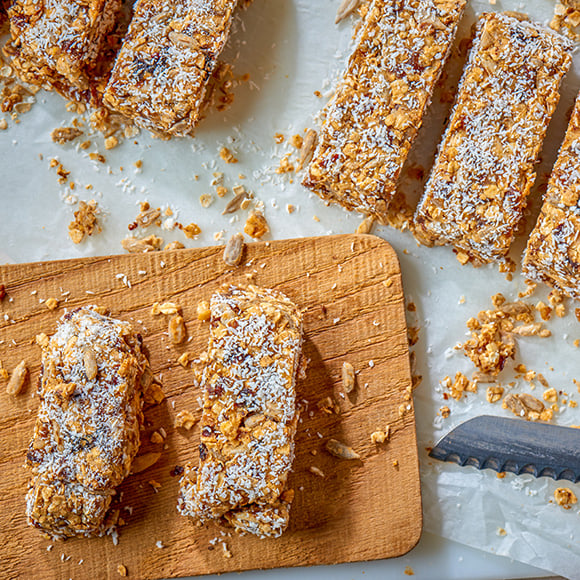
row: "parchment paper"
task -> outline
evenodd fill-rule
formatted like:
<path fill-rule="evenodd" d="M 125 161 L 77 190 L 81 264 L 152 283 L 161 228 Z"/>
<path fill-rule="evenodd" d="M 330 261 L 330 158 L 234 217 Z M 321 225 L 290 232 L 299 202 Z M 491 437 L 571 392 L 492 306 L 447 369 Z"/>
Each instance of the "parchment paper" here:
<path fill-rule="evenodd" d="M 165 219 L 164 228 L 147 231 L 190 247 L 221 243 L 244 226 L 245 215 L 221 216 L 229 197 L 221 199 L 213 193 L 214 203 L 205 210 L 199 202 L 200 194 L 215 192 L 213 172 L 223 172 L 226 188 L 241 182 L 263 201 L 272 239 L 354 231 L 361 218 L 336 207 L 328 207 L 302 187 L 294 174 L 276 174 L 281 156 L 294 150 L 288 143 L 275 144 L 274 134 L 280 132 L 287 138 L 312 126 L 347 58 L 353 19 L 334 25 L 337 0 L 256 0 L 238 20 L 224 58 L 233 63 L 236 75 L 250 74 L 250 79 L 236 87 L 234 104 L 224 112 L 211 111 L 200 126 L 195 139 L 176 139 L 165 142 L 143 133 L 106 152 L 101 135 L 89 135 L 93 145 L 84 152 L 74 144 L 59 146 L 51 142 L 50 133 L 54 127 L 70 125 L 73 115 L 66 110 L 64 99 L 41 91 L 31 112 L 21 116 L 18 125 L 7 114 L 8 130 L 0 133 L 3 173 L 0 183 L 0 262 L 21 262 L 123 252 L 120 243 L 139 210 L 138 202 L 148 200 L 152 206 L 171 207 L 174 215 Z M 518 272 L 511 283 L 493 266 L 476 269 L 458 264 L 450 248 L 419 248 L 410 234 L 379 226 L 373 232 L 391 242 L 400 257 L 407 297 L 417 305 L 417 312 L 409 314 L 409 323 L 422 328 L 416 345 L 417 373 L 424 377 L 415 394 L 426 530 L 572 578 L 580 578 L 579 505 L 566 512 L 552 501 L 554 489 L 562 484 L 546 479 L 511 476 L 499 480 L 495 473 L 430 461 L 425 450 L 453 426 L 479 413 L 510 414 L 485 400 L 485 387 L 458 402 L 444 400 L 439 380 L 460 370 L 471 376 L 472 364 L 452 347 L 465 339 L 465 321 L 490 305 L 489 297 L 500 290 L 511 300 L 526 286 Z M 549 383 L 574 401 L 580 398 L 571 379 L 580 377 L 580 351 L 571 344 L 580 336 L 580 325 L 573 316 L 574 305 L 567 301 L 568 316 L 548 322 L 552 338 L 520 338 L 516 362 L 543 373 Z M 562 96 L 538 169 L 539 183 L 545 182 L 565 130 L 568 113 L 580 84 L 577 72 L 578 54 L 563 87 Z M 429 168 L 449 104 L 440 102 L 442 90 L 438 90 L 409 162 Z M 78 200 L 95 199 L 100 203 L 103 232 L 76 246 L 68 239 L 67 228 Z M 467 36 L 476 14 L 484 10 L 521 10 L 546 23 L 551 17 L 554 3 L 549 0 L 521 2 L 498 0 L 494 6 L 482 1 L 471 1 L 458 38 Z M 49 168 L 49 160 L 57 157 L 70 172 L 76 188 L 58 184 L 54 169 Z M 194 240 L 187 240 L 180 231 L 170 229 L 175 221 L 199 223 L 203 233 Z M 580 409 L 562 405 L 554 420 L 560 424 L 580 424 Z M 446 89 L 455 82 L 462 62 L 455 54 L 447 70 Z M 540 195 L 536 187 L 525 228 L 528 232 L 538 213 Z M 422 185 L 405 177 L 401 185 L 415 202 Z M 225 144 L 240 161 L 226 166 L 217 153 Z M 519 235 L 512 255 L 518 262 L 526 235 Z M 103 152 L 107 160 L 104 165 L 87 158 L 90 151 Z M 445 404 L 451 408 L 451 417 L 442 420 L 437 411 Z M 512 392 L 529 391 L 529 386 L 520 380 Z M 548 293 L 544 287 L 534 294 L 534 302 Z M 580 485 L 565 484 L 580 497 Z M 286 204 L 294 204 L 298 210 L 289 215 Z M 505 385 L 511 378 L 508 371 L 500 377 Z M 144 161 L 141 170 L 134 166 L 136 160 Z"/>

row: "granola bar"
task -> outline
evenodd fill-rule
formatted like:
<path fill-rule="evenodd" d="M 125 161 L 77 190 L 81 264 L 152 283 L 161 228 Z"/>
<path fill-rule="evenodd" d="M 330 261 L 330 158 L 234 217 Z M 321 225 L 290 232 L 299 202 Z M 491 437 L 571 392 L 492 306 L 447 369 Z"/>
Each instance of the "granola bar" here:
<path fill-rule="evenodd" d="M 399 175 L 417 133 L 448 54 L 467 0 L 374 0 L 369 8 L 345 73 L 334 96 L 325 109 L 325 119 L 317 146 L 302 183 L 317 193 L 322 199 L 339 203 L 345 207 L 384 217 L 387 206 L 394 195 Z"/>
<path fill-rule="evenodd" d="M 77 0 L 15 0 L 9 10 L 11 37 L 11 51 L 15 54 L 12 64 L 19 75 L 25 81 L 48 89 L 55 88 L 65 93 L 89 90 L 89 82 L 102 50 L 107 41 L 107 34 L 114 28 L 122 0 L 85 0 L 81 2 Z"/>
<path fill-rule="evenodd" d="M 129 30 L 118 56 L 104 96 L 105 104 L 133 121 L 138 125 L 156 132 L 180 136 L 191 134 L 199 119 L 207 86 L 220 54 L 227 40 L 237 0 L 138 0 Z"/>
<path fill-rule="evenodd" d="M 179 512 L 202 523 L 212 520 L 226 519 L 239 531 L 249 532 L 263 537 L 280 535 L 287 528 L 292 491 L 284 489 L 294 456 L 294 438 L 297 422 L 295 383 L 297 375 L 301 372 L 302 318 L 300 311 L 281 293 L 252 286 L 245 288 L 231 286 L 215 294 L 211 300 L 209 362 L 203 373 L 204 402 L 201 423 L 200 463 L 197 469 L 188 464 L 180 483 Z"/>
<path fill-rule="evenodd" d="M 526 204 L 526 199 L 535 178 L 534 169 L 550 119 L 559 99 L 559 85 L 570 64 L 571 44 L 561 36 L 511 13 L 492 13 L 481 16 L 472 48 L 459 88 L 456 101 L 424 194 L 415 214 L 416 235 L 421 242 L 430 245 L 450 244 L 456 247 L 461 262 L 486 263 L 503 258 L 507 253 Z"/>
<path fill-rule="evenodd" d="M 128 474 L 140 443 L 139 429 L 142 423 L 142 377 L 148 363 L 141 351 L 141 336 L 135 335 L 128 323 L 101 315 L 91 308 L 80 308 L 63 316 L 54 335 L 42 345 L 42 372 L 38 388 L 40 404 L 33 437 L 28 450 L 26 464 L 31 473 L 26 508 L 29 523 L 56 538 L 101 535 L 106 531 L 105 519 L 116 488 Z"/>
<path fill-rule="evenodd" d="M 580 298 L 580 109 L 580 94 L 577 99 L 559 155 L 552 172 L 539 218 L 529 238 L 523 261 L 523 272 L 529 278 L 547 283 L 576 299 Z"/>

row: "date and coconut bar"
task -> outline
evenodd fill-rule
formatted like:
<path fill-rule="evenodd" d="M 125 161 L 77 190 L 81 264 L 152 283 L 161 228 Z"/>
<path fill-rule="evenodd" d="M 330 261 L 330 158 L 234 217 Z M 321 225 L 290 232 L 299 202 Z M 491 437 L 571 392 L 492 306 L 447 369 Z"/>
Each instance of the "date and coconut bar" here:
<path fill-rule="evenodd" d="M 374 0 L 368 9 L 352 55 L 334 96 L 325 109 L 325 120 L 321 129 L 319 141 L 302 183 L 325 200 L 337 202 L 347 208 L 382 217 L 396 190 L 397 181 L 412 144 L 415 139 L 456 33 L 458 23 L 463 13 L 466 0 Z"/>
<path fill-rule="evenodd" d="M 227 40 L 238 0 L 139 0 L 136 4 L 129 30 L 118 55 L 103 99 L 107 106 L 132 120 L 136 125 L 159 133 L 181 136 L 191 134 L 200 117 L 208 83 L 217 63 L 217 59 Z"/>
<path fill-rule="evenodd" d="M 10 26 L 12 38 L 11 47 L 14 57 L 11 63 L 23 81 L 49 89 L 54 88 L 65 93 L 88 90 L 92 72 L 107 41 L 107 35 L 115 25 L 122 0 L 15 0 L 9 9 Z"/>
<path fill-rule="evenodd" d="M 470 260 L 477 264 L 501 260 L 507 253 L 526 204 L 526 199 L 535 178 L 535 167 L 550 119 L 559 99 L 559 85 L 569 67 L 571 44 L 561 36 L 511 13 L 490 13 L 480 18 L 476 35 L 460 84 L 456 101 L 426 188 L 415 215 L 416 234 L 419 240 L 427 245 L 452 244 L 457 250 L 459 259 L 463 264 Z"/>
<path fill-rule="evenodd" d="M 132 461 L 139 448 L 142 419 L 142 378 L 148 364 L 141 350 L 141 337 L 133 332 L 129 323 L 103 316 L 90 308 L 82 308 L 63 315 L 54 335 L 42 343 L 42 370 L 38 390 L 40 405 L 26 464 L 32 475 L 25 504 L 29 523 L 55 538 L 101 535 L 106 532 L 106 516 L 116 488 L 130 472 Z"/>
<path fill-rule="evenodd" d="M 572 298 L 580 299 L 580 94 L 576 101 L 566 134 L 549 181 L 540 215 L 528 241 L 523 261 L 523 274 L 534 280 L 545 282 L 562 291 Z"/>
<path fill-rule="evenodd" d="M 296 378 L 302 372 L 302 315 L 289 299 L 279 292 L 250 286 L 246 288 L 232 286 L 214 294 L 210 304 L 210 322 L 209 361 L 203 373 L 204 402 L 201 423 L 200 463 L 198 469 L 188 464 L 180 483 L 179 511 L 201 523 L 211 520 L 226 520 L 238 531 L 251 533 L 261 537 L 278 537 L 287 528 L 293 491 L 286 489 L 286 482 L 294 457 L 294 438 L 298 416 L 296 405 Z"/>

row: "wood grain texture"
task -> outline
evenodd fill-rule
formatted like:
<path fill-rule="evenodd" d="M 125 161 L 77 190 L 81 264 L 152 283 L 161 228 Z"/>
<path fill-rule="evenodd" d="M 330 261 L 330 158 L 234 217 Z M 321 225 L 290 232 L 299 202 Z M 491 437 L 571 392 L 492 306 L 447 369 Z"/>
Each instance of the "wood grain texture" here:
<path fill-rule="evenodd" d="M 414 415 L 409 393 L 411 385 L 402 284 L 397 257 L 389 244 L 374 236 L 348 235 L 248 244 L 242 267 L 230 268 L 222 261 L 222 247 L 1 266 L 0 283 L 5 285 L 8 295 L 0 304 L 0 360 L 9 371 L 24 358 L 32 372 L 24 394 L 13 398 L 5 393 L 6 381 L 0 382 L 0 535 L 0 577 L 5 578 L 118 578 L 117 565 L 125 565 L 131 578 L 164 578 L 261 568 L 318 565 L 401 556 L 415 546 L 421 534 L 422 516 Z M 305 352 L 310 360 L 307 379 L 298 384 L 298 394 L 303 406 L 296 442 L 297 455 L 288 485 L 296 490 L 289 529 L 281 538 L 262 540 L 248 536 L 240 537 L 217 525 L 197 528 L 175 511 L 179 477 L 170 475 L 174 467 L 198 458 L 198 432 L 172 428 L 175 415 L 185 408 L 200 417 L 200 391 L 193 370 L 183 368 L 175 361 L 184 351 L 196 356 L 207 347 L 208 327 L 196 318 L 196 304 L 225 282 L 244 283 L 253 272 L 254 283 L 283 291 L 305 311 Z M 167 398 L 161 405 L 147 409 L 141 453 L 164 450 L 161 459 L 147 471 L 129 477 L 119 489 L 118 506 L 126 523 L 119 531 L 119 543 L 115 546 L 110 537 L 52 543 L 26 524 L 24 499 L 28 473 L 22 468 L 39 400 L 33 395 L 40 370 L 40 349 L 33 343 L 36 333 L 53 333 L 63 310 L 91 304 L 108 307 L 112 315 L 131 322 L 144 338 L 154 373 L 163 383 Z M 190 341 L 175 348 L 167 338 L 167 317 L 150 315 L 153 301 L 174 301 L 182 308 Z M 330 436 L 349 444 L 361 455 L 361 460 L 347 461 L 328 455 L 323 446 Z M 349 361 L 357 372 L 357 389 L 342 397 L 341 371 L 343 361 Z M 391 425 L 391 441 L 381 445 L 370 443 L 371 432 Z M 317 408 L 317 402 L 329 396 L 337 401 L 342 412 L 329 414 Z M 161 426 L 168 432 L 165 447 L 149 443 L 150 434 Z M 52 297 L 60 299 L 59 309 L 50 312 L 42 301 Z M 224 539 L 233 557 L 225 559 L 220 541 Z M 309 471 L 310 466 L 316 466 L 326 474 L 322 479 Z M 156 494 L 149 482 L 153 479 L 163 486 Z"/>

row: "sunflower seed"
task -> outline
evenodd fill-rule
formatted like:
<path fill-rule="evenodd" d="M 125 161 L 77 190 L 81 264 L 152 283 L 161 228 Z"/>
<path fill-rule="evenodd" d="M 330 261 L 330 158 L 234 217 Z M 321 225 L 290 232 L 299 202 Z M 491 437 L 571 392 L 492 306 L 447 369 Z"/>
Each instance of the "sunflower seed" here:
<path fill-rule="evenodd" d="M 338 9 L 335 20 L 335 24 L 337 24 L 354 12 L 358 7 L 360 3 L 360 0 L 343 0 Z"/>

